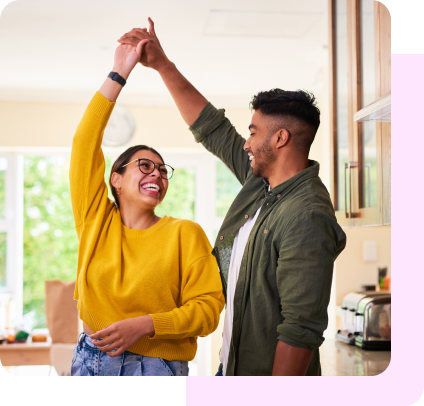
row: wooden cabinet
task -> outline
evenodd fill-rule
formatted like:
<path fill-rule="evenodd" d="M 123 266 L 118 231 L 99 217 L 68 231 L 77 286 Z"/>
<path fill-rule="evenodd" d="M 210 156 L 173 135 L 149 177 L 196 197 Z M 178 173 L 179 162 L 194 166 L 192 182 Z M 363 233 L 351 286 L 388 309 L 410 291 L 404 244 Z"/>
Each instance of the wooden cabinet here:
<path fill-rule="evenodd" d="M 390 94 L 391 67 L 390 62 L 391 55 L 390 44 L 390 14 L 384 5 L 373 0 L 329 0 L 331 96 L 330 116 L 332 143 L 332 177 L 333 181 L 332 196 L 339 223 L 343 225 L 356 226 L 390 224 L 390 122 L 368 121 L 362 122 L 354 121 L 354 114 L 381 97 Z"/>

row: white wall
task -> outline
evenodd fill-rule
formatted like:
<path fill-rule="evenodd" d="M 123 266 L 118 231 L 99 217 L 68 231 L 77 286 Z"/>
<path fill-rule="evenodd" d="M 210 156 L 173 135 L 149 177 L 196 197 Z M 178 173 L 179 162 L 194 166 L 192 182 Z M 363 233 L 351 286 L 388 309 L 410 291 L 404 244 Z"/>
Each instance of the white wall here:
<path fill-rule="evenodd" d="M 87 105 L 71 103 L 0 101 L 0 148 L 27 147 L 70 147 L 75 130 Z M 176 107 L 125 106 L 133 113 L 136 123 L 136 131 L 132 140 L 125 146 L 118 148 L 122 150 L 129 146 L 144 143 L 159 148 L 195 148 L 202 149 L 201 145 L 196 144 L 191 133 L 181 117 Z M 245 109 L 230 109 L 226 110 L 228 116 L 241 134 L 246 136 L 248 132 L 247 128 L 250 122 L 251 114 L 249 110 L 247 100 Z"/>
<path fill-rule="evenodd" d="M 337 305 L 341 305 L 345 295 L 354 291 L 360 291 L 362 285 L 371 284 L 378 285 L 378 267 L 388 267 L 388 276 L 391 276 L 391 226 L 377 226 L 372 227 L 344 228 L 347 238 L 347 244 L 346 248 L 340 255 L 336 262 L 336 299 Z M 365 241 L 375 241 L 377 244 L 377 261 L 367 262 L 363 260 L 363 245 Z"/>

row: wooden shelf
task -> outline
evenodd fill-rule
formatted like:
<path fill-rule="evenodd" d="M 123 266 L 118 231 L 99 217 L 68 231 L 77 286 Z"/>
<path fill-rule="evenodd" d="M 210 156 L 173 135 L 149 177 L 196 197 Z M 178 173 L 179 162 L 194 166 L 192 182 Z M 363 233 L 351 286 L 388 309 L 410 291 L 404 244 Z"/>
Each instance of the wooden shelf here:
<path fill-rule="evenodd" d="M 354 116 L 354 121 L 357 122 L 373 121 L 378 122 L 391 122 L 391 93 L 382 97 L 378 99 L 369 105 L 358 111 Z"/>

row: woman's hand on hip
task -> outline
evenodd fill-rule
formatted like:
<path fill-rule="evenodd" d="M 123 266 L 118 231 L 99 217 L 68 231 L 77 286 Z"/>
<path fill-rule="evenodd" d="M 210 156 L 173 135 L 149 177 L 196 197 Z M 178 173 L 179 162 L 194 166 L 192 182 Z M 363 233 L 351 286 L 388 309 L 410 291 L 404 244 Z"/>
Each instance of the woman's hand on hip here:
<path fill-rule="evenodd" d="M 151 336 L 155 333 L 152 316 L 148 315 L 135 318 L 126 319 L 115 323 L 99 331 L 94 334 L 90 335 L 94 345 L 98 347 L 100 351 L 106 352 L 111 357 L 115 357 L 121 354 L 147 334 Z M 98 339 L 103 338 L 102 341 Z M 116 349 L 113 353 L 112 351 Z"/>

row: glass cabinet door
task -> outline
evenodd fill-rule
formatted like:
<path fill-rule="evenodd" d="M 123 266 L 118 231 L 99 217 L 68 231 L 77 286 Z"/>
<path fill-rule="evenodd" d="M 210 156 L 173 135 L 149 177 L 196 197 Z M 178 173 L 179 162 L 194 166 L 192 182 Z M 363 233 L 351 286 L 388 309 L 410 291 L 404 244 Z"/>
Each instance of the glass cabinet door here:
<path fill-rule="evenodd" d="M 333 97 L 332 104 L 333 120 L 332 120 L 334 139 L 333 149 L 334 153 L 334 182 L 333 199 L 338 221 L 342 225 L 350 225 L 350 219 L 345 215 L 349 208 L 350 197 L 349 192 L 349 188 L 346 188 L 346 166 L 349 161 L 349 136 L 348 113 L 348 40 L 347 17 L 347 0 L 334 0 L 332 12 L 332 34 L 330 39 L 332 46 L 332 55 Z"/>
<path fill-rule="evenodd" d="M 390 50 L 390 26 L 380 24 L 380 14 L 375 12 L 376 2 L 372 0 L 330 0 L 330 56 L 331 84 L 331 125 L 333 158 L 333 187 L 332 194 L 338 222 L 343 225 L 359 226 L 364 225 L 375 225 L 383 223 L 383 211 L 384 191 L 382 138 L 381 123 L 371 122 L 356 122 L 353 117 L 358 111 L 374 102 L 382 95 L 380 73 L 383 67 L 390 66 L 390 55 L 380 63 L 382 36 L 387 49 Z M 390 90 L 390 84 L 383 94 Z M 391 79 L 388 74 L 383 79 Z"/>
<path fill-rule="evenodd" d="M 381 223 L 380 214 L 379 194 L 380 194 L 378 182 L 380 169 L 379 168 L 377 149 L 376 123 L 372 121 L 368 121 L 359 123 L 358 136 L 358 200 L 359 212 L 355 223 L 359 225 L 374 224 Z M 360 73 L 361 85 L 359 98 L 361 103 L 360 108 L 364 108 L 376 100 L 375 38 L 374 19 L 374 0 L 359 0 L 359 15 Z"/>

